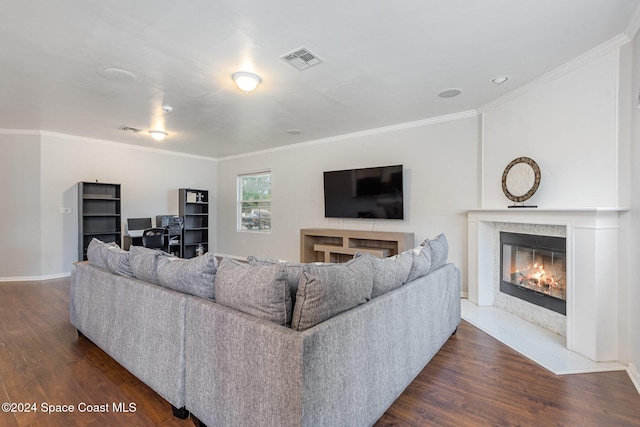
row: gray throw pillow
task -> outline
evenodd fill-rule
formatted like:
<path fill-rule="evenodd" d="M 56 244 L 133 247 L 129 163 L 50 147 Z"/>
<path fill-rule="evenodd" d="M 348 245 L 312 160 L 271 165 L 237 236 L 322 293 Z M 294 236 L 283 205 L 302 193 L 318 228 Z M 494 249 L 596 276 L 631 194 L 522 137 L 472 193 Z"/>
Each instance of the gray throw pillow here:
<path fill-rule="evenodd" d="M 430 269 L 434 270 L 446 264 L 448 257 L 448 242 L 444 234 L 440 234 L 434 239 L 427 239 L 420 245 L 429 248 L 431 255 L 431 265 Z"/>
<path fill-rule="evenodd" d="M 157 264 L 157 273 L 158 279 L 161 285 L 167 288 L 203 298 L 210 299 L 214 299 L 214 283 L 217 266 L 216 258 L 211 251 L 203 255 L 188 259 L 166 256 L 159 257 Z"/>
<path fill-rule="evenodd" d="M 281 263 L 285 264 L 285 277 L 288 283 L 291 292 L 292 304 L 294 304 L 299 282 L 301 277 L 304 265 L 303 263 L 298 263 L 268 259 L 259 258 L 254 256 L 250 256 L 246 258 L 250 265 L 273 265 Z"/>
<path fill-rule="evenodd" d="M 160 285 L 157 273 L 158 258 L 169 255 L 159 250 L 151 249 L 140 246 L 131 246 L 129 260 L 132 272 L 136 278 L 154 284 Z"/>
<path fill-rule="evenodd" d="M 116 246 L 109 246 L 102 252 L 105 256 L 108 270 L 113 273 L 129 277 L 134 277 L 134 275 L 129 262 L 130 253 Z"/>
<path fill-rule="evenodd" d="M 373 284 L 373 268 L 370 254 L 365 254 L 342 264 L 305 264 L 297 293 L 292 322 L 292 329 L 302 331 L 310 328 L 338 314 L 353 308 L 370 300 Z"/>
<path fill-rule="evenodd" d="M 373 286 L 371 299 L 388 292 L 401 286 L 406 282 L 413 264 L 413 256 L 411 252 L 404 252 L 388 258 L 381 258 L 373 256 L 371 258 L 374 273 L 373 282 Z M 364 254 L 358 251 L 355 256 L 358 257 Z"/>
<path fill-rule="evenodd" d="M 431 270 L 431 252 L 429 248 L 423 246 L 419 246 L 407 252 L 411 253 L 413 258 L 412 261 L 412 266 L 408 277 L 406 282 L 409 282 L 425 275 Z"/>
<path fill-rule="evenodd" d="M 285 326 L 289 326 L 292 314 L 292 305 L 290 292 L 284 271 L 284 264 L 278 263 L 272 265 L 254 266 L 224 257 L 217 269 L 214 291 L 216 302 L 220 304 L 257 317 Z"/>
<path fill-rule="evenodd" d="M 113 242 L 107 243 L 93 237 L 87 248 L 87 258 L 90 264 L 101 269 L 108 270 L 106 259 L 106 249 L 109 247 L 114 247 L 119 248 L 117 244 Z"/>

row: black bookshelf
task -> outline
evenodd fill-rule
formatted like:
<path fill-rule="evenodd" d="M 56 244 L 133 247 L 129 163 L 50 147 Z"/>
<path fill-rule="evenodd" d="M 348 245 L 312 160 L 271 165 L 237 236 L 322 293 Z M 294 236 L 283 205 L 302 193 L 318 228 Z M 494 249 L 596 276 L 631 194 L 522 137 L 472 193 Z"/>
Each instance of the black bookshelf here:
<path fill-rule="evenodd" d="M 82 261 L 87 259 L 87 247 L 92 239 L 96 238 L 104 242 L 113 242 L 121 246 L 121 184 L 111 184 L 92 182 L 78 182 L 78 259 Z"/>
<path fill-rule="evenodd" d="M 185 258 L 191 258 L 197 255 L 198 247 L 201 246 L 204 252 L 208 252 L 209 220 L 209 201 L 208 190 L 201 190 L 184 188 L 179 190 L 179 216 L 183 217 L 184 225 L 182 240 L 182 256 Z"/>

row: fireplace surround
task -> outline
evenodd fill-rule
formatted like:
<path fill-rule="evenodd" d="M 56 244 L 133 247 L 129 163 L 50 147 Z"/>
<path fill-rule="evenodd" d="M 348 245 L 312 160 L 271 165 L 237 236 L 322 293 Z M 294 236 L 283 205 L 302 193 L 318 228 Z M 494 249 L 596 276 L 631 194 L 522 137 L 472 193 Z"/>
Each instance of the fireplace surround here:
<path fill-rule="evenodd" d="M 500 231 L 500 273 L 499 288 L 501 292 L 566 316 L 566 237 L 546 236 Z"/>
<path fill-rule="evenodd" d="M 487 306 L 494 307 L 501 298 L 499 291 L 500 270 L 499 266 L 499 233 L 498 224 L 507 224 L 515 230 L 521 227 L 539 230 L 536 234 L 543 234 L 545 229 L 555 230 L 559 227 L 565 230 L 566 242 L 566 321 L 566 348 L 597 362 L 620 360 L 618 346 L 619 339 L 618 304 L 619 297 L 618 282 L 618 241 L 619 213 L 624 209 L 608 208 L 569 208 L 565 209 L 529 209 L 525 210 L 503 209 L 476 209 L 468 212 L 468 300 L 479 307 Z"/>

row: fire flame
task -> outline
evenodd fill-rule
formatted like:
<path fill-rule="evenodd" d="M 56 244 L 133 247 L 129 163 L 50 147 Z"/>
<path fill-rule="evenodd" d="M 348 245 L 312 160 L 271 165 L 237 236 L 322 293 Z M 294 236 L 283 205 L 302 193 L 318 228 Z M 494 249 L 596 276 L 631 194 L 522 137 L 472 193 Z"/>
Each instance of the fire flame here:
<path fill-rule="evenodd" d="M 559 286 L 559 283 L 551 276 L 547 276 L 547 275 L 542 264 L 534 263 L 533 266 L 529 265 L 525 270 L 515 272 L 520 276 L 518 280 L 518 284 L 524 285 L 544 287 L 551 287 L 555 288 Z"/>

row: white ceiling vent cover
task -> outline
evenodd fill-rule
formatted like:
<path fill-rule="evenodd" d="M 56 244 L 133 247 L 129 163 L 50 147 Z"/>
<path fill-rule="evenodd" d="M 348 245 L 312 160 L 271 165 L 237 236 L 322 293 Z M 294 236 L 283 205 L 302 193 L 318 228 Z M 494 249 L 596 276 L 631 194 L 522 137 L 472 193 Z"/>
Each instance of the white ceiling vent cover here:
<path fill-rule="evenodd" d="M 302 47 L 280 57 L 282 59 L 290 64 L 299 70 L 303 70 L 308 68 L 319 64 L 324 62 L 314 54 L 306 48 Z"/>

